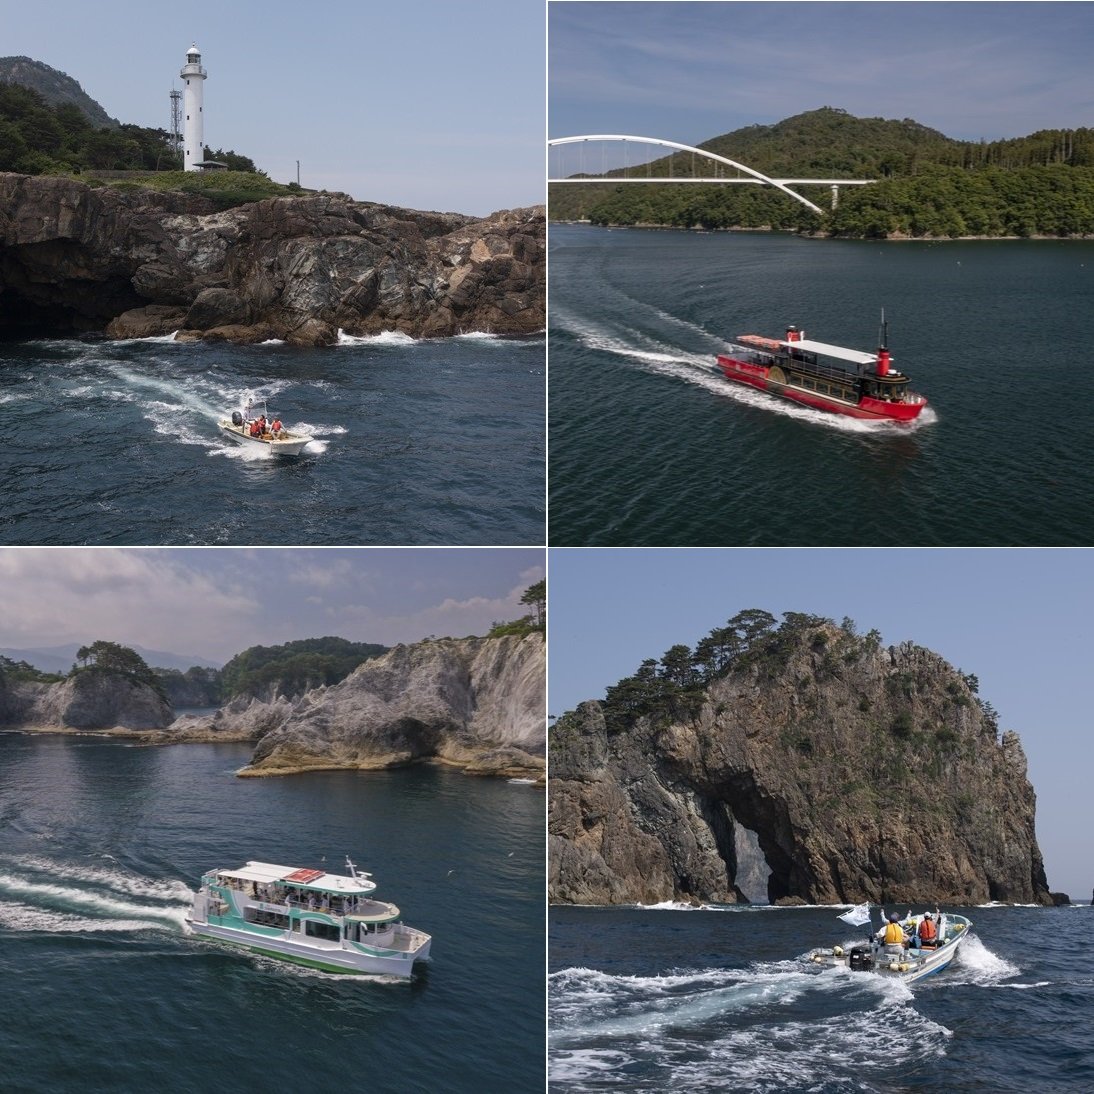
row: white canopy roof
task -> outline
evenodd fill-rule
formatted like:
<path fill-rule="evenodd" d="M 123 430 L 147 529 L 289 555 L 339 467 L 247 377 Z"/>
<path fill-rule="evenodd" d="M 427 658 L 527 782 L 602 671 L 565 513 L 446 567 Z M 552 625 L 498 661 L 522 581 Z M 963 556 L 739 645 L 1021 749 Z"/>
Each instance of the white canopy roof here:
<path fill-rule="evenodd" d="M 280 881 L 295 888 L 348 895 L 357 895 L 373 891 L 376 887 L 367 874 L 361 873 L 355 878 L 308 870 L 301 868 L 252 861 L 248 861 L 245 866 L 234 870 L 217 870 L 220 876 L 247 881 L 270 883 Z M 299 874 L 316 876 L 293 877 Z"/>
<path fill-rule="evenodd" d="M 779 342 L 784 347 L 801 349 L 807 351 L 832 357 L 861 365 L 871 365 L 877 362 L 877 353 L 868 353 L 836 346 L 808 339 L 803 339 L 795 342 L 783 341 Z"/>

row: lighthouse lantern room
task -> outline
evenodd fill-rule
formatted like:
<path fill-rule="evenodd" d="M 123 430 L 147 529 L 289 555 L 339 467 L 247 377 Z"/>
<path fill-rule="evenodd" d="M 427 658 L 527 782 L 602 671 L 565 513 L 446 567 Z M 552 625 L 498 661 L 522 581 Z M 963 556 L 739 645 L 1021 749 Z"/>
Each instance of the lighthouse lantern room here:
<path fill-rule="evenodd" d="M 183 162 L 185 171 L 198 171 L 204 158 L 203 115 L 203 84 L 207 74 L 201 63 L 201 57 L 196 45 L 192 45 L 186 54 L 186 63 L 180 71 L 180 76 L 184 82 L 183 99 L 183 109 L 184 117 L 183 138 L 184 154 Z"/>

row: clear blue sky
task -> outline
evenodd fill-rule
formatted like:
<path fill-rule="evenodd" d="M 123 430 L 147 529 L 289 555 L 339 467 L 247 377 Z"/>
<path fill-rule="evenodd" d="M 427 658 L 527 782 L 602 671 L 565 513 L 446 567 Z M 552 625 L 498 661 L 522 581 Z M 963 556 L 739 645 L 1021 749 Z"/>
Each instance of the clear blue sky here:
<path fill-rule="evenodd" d="M 493 622 L 519 618 L 528 610 L 518 602 L 523 591 L 545 575 L 543 549 L 400 548 L 262 549 L 226 548 L 0 548 L 0 583 L 5 607 L 0 622 L 0 647 L 26 649 L 103 639 L 222 662 L 254 644 L 275 645 L 289 640 L 330 635 L 388 645 L 416 641 L 429 635 L 458 637 L 485 633 Z"/>
<path fill-rule="evenodd" d="M 293 181 L 299 158 L 303 186 L 349 192 L 355 198 L 419 208 L 484 215 L 495 210 L 544 201 L 544 16 L 542 0 L 477 0 L 463 5 L 441 0 L 405 0 L 397 5 L 334 0 L 312 5 L 246 0 L 149 3 L 142 0 L 52 0 L 48 4 L 0 0 L 0 55 L 26 55 L 67 73 L 119 121 L 169 129 L 170 95 L 190 44 L 198 44 L 208 76 L 205 86 L 205 142 L 248 155 L 276 181 Z"/>
<path fill-rule="evenodd" d="M 861 633 L 876 627 L 887 645 L 910 640 L 938 652 L 955 666 L 980 678 L 980 695 L 999 710 L 1001 728 L 1018 731 L 1029 761 L 1029 775 L 1038 796 L 1037 831 L 1051 887 L 1089 901 L 1094 883 L 1094 856 L 1087 822 L 1094 770 L 1094 704 L 1091 689 L 1094 624 L 1094 551 L 1083 549 L 891 549 L 633 549 L 551 549 L 549 564 L 549 711 L 556 716 L 585 699 L 602 697 L 605 688 L 678 642 L 690 646 L 743 608 L 763 608 L 778 616 L 790 610 L 855 621 Z"/>
<path fill-rule="evenodd" d="M 952 138 L 976 140 L 1022 136 L 1043 128 L 1090 126 L 1094 112 L 1094 84 L 1088 76 L 1094 25 L 1088 3 L 718 2 L 564 2 L 549 0 L 549 136 L 554 137 L 602 133 L 635 134 L 694 144 L 751 124 L 769 124 L 821 106 L 838 107 L 860 117 L 911 118 Z M 552 152 L 551 174 L 567 169 Z M 629 163 L 642 162 L 632 146 Z"/>

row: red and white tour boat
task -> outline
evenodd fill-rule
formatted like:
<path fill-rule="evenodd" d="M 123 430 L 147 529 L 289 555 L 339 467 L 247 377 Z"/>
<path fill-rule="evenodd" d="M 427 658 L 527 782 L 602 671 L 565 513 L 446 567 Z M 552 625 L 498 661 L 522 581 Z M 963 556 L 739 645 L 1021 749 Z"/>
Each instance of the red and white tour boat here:
<path fill-rule="evenodd" d="M 891 355 L 886 347 L 885 322 L 877 353 L 858 351 L 807 339 L 794 325 L 789 326 L 784 341 L 751 334 L 740 335 L 716 361 L 726 377 L 816 408 L 870 420 L 911 421 L 917 417 L 927 404 L 926 398 L 909 390 L 909 377 L 893 368 Z M 855 370 L 828 363 L 823 358 L 857 365 Z"/>

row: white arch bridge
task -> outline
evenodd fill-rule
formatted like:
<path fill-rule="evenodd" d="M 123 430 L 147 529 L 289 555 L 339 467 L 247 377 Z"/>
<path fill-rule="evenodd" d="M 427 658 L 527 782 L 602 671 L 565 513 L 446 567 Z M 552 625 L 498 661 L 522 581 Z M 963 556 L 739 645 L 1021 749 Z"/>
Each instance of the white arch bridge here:
<path fill-rule="evenodd" d="M 696 156 L 745 173 L 746 177 L 729 177 L 722 175 L 713 177 L 681 176 L 657 177 L 628 175 L 596 178 L 576 177 L 548 177 L 548 183 L 593 184 L 647 183 L 704 183 L 770 185 L 782 191 L 817 214 L 824 215 L 824 210 L 789 187 L 793 185 L 825 185 L 831 188 L 833 210 L 837 205 L 839 187 L 869 185 L 877 180 L 869 179 L 775 179 L 743 164 L 700 148 L 662 139 L 631 135 L 581 135 L 547 140 L 549 148 L 593 142 L 635 143 L 641 145 L 651 145 L 693 154 L 693 162 Z M 624 166 L 625 172 L 632 169 Z"/>

